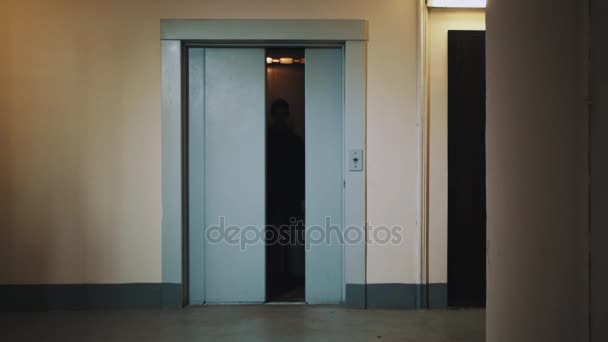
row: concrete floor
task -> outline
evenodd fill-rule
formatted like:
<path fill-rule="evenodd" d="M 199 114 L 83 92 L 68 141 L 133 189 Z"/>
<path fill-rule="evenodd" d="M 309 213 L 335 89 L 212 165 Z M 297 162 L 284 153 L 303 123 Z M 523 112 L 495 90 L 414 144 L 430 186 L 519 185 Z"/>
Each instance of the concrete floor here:
<path fill-rule="evenodd" d="M 485 315 L 483 310 L 398 311 L 394 310 L 354 310 L 332 306 L 253 305 L 249 306 L 213 306 L 193 307 L 178 311 L 97 311 L 30 313 L 0 313 L 0 335 L 3 341 L 206 341 L 379 341 L 399 341 L 450 342 L 455 341 L 484 342 Z"/>

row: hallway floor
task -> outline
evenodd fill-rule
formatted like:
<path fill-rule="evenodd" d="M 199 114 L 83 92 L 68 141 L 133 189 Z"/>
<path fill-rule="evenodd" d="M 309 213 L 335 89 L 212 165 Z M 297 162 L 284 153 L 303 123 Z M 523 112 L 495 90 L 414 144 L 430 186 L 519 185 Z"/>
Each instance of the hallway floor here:
<path fill-rule="evenodd" d="M 259 305 L 241 306 L 213 306 L 193 307 L 178 311 L 90 311 L 35 313 L 0 313 L 0 326 L 3 341 L 189 341 L 376 341 L 402 341 L 449 342 L 453 341 L 480 342 L 484 341 L 485 319 L 483 310 L 443 310 L 421 311 L 373 310 L 353 310 L 335 306 Z"/>

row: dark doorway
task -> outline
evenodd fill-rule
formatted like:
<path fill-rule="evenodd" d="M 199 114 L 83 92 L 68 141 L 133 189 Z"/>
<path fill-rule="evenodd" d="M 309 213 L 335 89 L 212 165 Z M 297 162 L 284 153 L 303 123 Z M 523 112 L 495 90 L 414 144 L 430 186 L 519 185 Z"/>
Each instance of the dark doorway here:
<path fill-rule="evenodd" d="M 266 58 L 266 86 L 267 116 L 266 193 L 266 218 L 267 226 L 266 249 L 266 299 L 270 302 L 304 302 L 305 251 L 304 246 L 304 204 L 305 170 L 304 142 L 305 62 L 304 49 L 267 49 Z"/>
<path fill-rule="evenodd" d="M 485 50 L 485 31 L 450 31 L 448 35 L 448 257 L 448 303 L 450 307 L 484 307 L 486 300 L 486 174 L 485 139 L 486 105 Z"/>

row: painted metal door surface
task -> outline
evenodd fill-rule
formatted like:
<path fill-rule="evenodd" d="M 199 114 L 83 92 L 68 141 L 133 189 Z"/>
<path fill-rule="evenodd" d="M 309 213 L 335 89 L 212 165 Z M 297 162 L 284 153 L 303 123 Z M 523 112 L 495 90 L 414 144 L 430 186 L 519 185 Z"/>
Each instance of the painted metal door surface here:
<path fill-rule="evenodd" d="M 265 301 L 265 246 L 263 236 L 265 221 L 265 50 L 256 48 L 207 48 L 204 52 L 204 132 L 203 136 L 204 154 L 204 223 L 205 229 L 204 262 L 205 302 L 210 303 L 253 303 Z"/>
<path fill-rule="evenodd" d="M 343 51 L 339 48 L 310 48 L 306 50 L 305 83 L 305 166 L 306 176 L 305 197 L 306 251 L 305 282 L 306 302 L 312 304 L 341 303 L 343 294 L 343 266 L 342 223 L 343 155 L 342 151 L 343 79 Z"/>

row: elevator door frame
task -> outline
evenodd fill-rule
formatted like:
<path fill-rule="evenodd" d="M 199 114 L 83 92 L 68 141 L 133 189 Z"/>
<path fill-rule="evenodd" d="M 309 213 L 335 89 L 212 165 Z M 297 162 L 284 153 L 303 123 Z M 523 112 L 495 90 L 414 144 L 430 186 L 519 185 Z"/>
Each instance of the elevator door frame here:
<path fill-rule="evenodd" d="M 366 140 L 366 56 L 367 22 L 360 20 L 161 20 L 162 100 L 162 199 L 163 218 L 162 225 L 162 295 L 164 307 L 181 307 L 192 304 L 203 304 L 204 301 L 192 299 L 190 295 L 191 271 L 190 258 L 191 230 L 189 226 L 188 123 L 188 84 L 187 71 L 188 59 L 186 53 L 190 47 L 341 47 L 343 51 L 343 94 L 343 165 L 348 165 L 348 151 L 354 149 L 365 150 Z M 353 243 L 343 245 L 343 281 L 342 302 L 352 307 L 366 308 L 365 288 L 366 280 L 365 262 L 366 258 L 366 169 L 362 171 L 349 171 L 343 168 L 343 228 L 356 227 L 362 238 Z M 364 153 L 363 163 L 367 159 Z"/>

